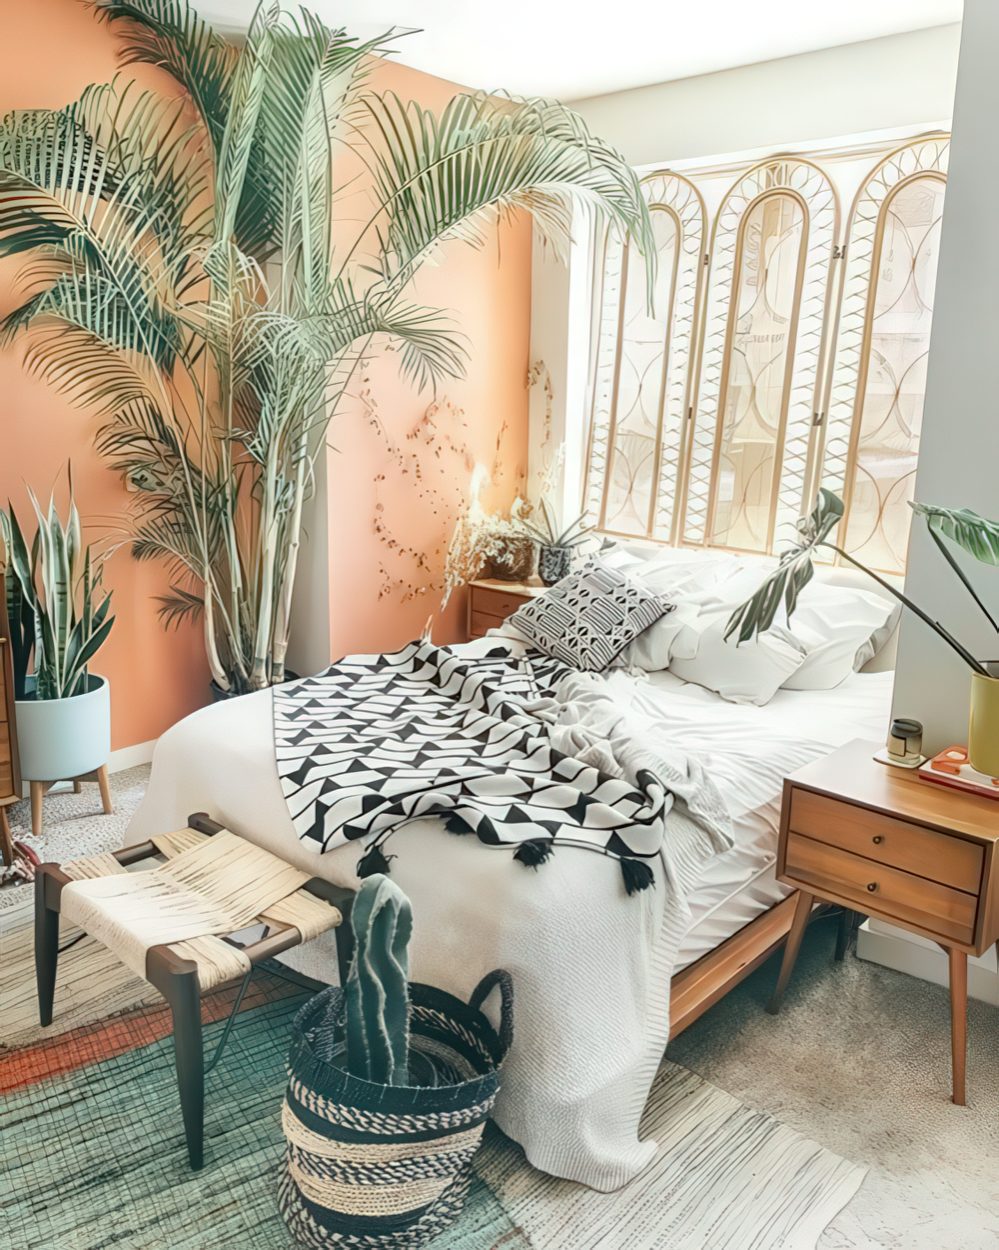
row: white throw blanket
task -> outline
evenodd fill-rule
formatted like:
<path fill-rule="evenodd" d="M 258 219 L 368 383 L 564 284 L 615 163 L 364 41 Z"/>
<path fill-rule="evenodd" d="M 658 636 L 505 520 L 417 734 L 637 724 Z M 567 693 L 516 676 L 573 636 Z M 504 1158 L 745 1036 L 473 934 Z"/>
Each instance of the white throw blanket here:
<path fill-rule="evenodd" d="M 688 899 L 707 861 L 730 846 L 722 806 L 713 786 L 677 743 L 665 756 L 646 746 L 654 737 L 641 715 L 621 713 L 603 693 L 599 677 L 570 677 L 553 712 L 572 753 L 591 752 L 593 762 L 622 774 L 637 766 L 653 770 L 683 802 L 668 815 L 654 887 L 629 898 L 617 873 L 608 873 L 604 857 L 564 847 L 538 872 L 512 860 L 508 846 L 495 849 L 472 839 L 442 835 L 439 818 L 415 820 L 393 844 L 392 876 L 412 899 L 415 921 L 411 965 L 414 977 L 465 997 L 486 971 L 505 966 L 516 985 L 515 1034 L 495 1118 L 539 1169 L 605 1190 L 617 1188 L 638 1173 L 655 1154 L 655 1143 L 638 1139 L 639 1120 L 667 1040 L 670 977 L 680 940 L 689 923 Z M 157 746 L 149 790 L 129 829 L 129 842 L 181 825 L 192 810 L 206 810 L 228 826 L 294 864 L 340 884 L 355 885 L 356 845 L 316 855 L 296 837 L 279 786 L 273 751 L 270 691 L 205 708 L 167 732 Z M 336 980 L 332 941 L 322 939 L 301 950 L 297 966 L 322 979 Z"/>

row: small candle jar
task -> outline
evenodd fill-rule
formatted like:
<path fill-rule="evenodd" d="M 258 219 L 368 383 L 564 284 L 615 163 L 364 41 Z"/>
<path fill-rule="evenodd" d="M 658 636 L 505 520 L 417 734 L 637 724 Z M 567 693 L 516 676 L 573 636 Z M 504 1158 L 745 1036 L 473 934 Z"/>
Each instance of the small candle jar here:
<path fill-rule="evenodd" d="M 909 767 L 913 766 L 922 759 L 922 740 L 923 726 L 919 721 L 908 718 L 896 718 L 892 720 L 886 745 L 886 754 L 892 762 Z"/>

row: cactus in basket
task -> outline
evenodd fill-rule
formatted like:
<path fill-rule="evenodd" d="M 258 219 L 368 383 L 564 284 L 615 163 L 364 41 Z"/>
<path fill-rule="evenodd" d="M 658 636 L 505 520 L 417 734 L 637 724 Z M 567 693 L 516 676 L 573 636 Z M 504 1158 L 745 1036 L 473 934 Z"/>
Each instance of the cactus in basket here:
<path fill-rule="evenodd" d="M 377 1084 L 408 1085 L 409 1017 L 408 977 L 408 945 L 412 930 L 412 914 L 408 897 L 387 877 L 377 873 L 364 880 L 353 903 L 351 919 L 356 951 L 345 988 L 346 1036 L 346 1067 L 351 1074 Z"/>
<path fill-rule="evenodd" d="M 71 473 L 69 475 L 69 517 L 64 527 L 52 498 L 46 513 L 31 490 L 29 495 L 38 525 L 30 550 L 13 507 L 0 512 L 0 571 L 3 575 L 13 647 L 16 698 L 25 699 L 28 662 L 33 655 L 36 700 L 65 699 L 87 691 L 87 665 L 105 641 L 116 619 L 109 614 L 112 593 L 102 591 L 102 561 L 93 561 L 90 545 L 83 546 L 81 521 L 74 499 Z"/>

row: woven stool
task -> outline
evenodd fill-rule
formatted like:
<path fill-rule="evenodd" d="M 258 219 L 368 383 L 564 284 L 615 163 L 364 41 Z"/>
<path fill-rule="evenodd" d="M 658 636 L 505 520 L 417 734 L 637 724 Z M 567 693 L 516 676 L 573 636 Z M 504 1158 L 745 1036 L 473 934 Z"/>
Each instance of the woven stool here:
<path fill-rule="evenodd" d="M 45 863 L 37 868 L 35 903 L 35 957 L 40 1024 L 52 1024 L 61 916 L 108 947 L 127 966 L 155 987 L 171 1007 L 178 1086 L 191 1168 L 203 1167 L 204 1062 L 200 1005 L 201 994 L 242 978 L 243 983 L 210 1069 L 219 1056 L 254 966 L 340 925 L 349 910 L 352 893 L 302 873 L 274 855 L 229 832 L 204 814 L 195 814 L 186 829 L 154 837 L 141 845 L 60 865 Z M 349 964 L 349 924 L 338 932 L 337 952 L 342 982 Z M 259 924 L 266 929 L 260 940 L 242 946 L 231 936 Z M 150 871 L 127 871 L 130 866 L 148 859 L 158 861 Z"/>

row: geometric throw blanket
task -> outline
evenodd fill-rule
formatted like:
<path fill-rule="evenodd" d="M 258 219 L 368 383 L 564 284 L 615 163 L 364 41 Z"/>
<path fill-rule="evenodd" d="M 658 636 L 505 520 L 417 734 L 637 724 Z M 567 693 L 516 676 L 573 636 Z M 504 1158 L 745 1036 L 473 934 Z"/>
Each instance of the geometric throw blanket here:
<path fill-rule="evenodd" d="M 551 658 L 534 655 L 514 659 L 503 646 L 475 660 L 419 640 L 390 655 L 345 658 L 323 674 L 273 688 L 274 730 L 278 773 L 293 825 L 302 841 L 321 852 L 353 840 L 366 839 L 367 853 L 358 861 L 358 876 L 389 871 L 385 842 L 409 821 L 436 815 L 451 833 L 471 833 L 490 846 L 510 845 L 519 861 L 537 868 L 557 846 L 579 847 L 618 859 L 629 895 L 654 881 L 646 860 L 659 854 L 671 795 L 652 772 L 641 768 L 632 780 L 612 775 L 556 749 L 551 739 L 553 723 L 544 701 L 568 670 Z"/>

